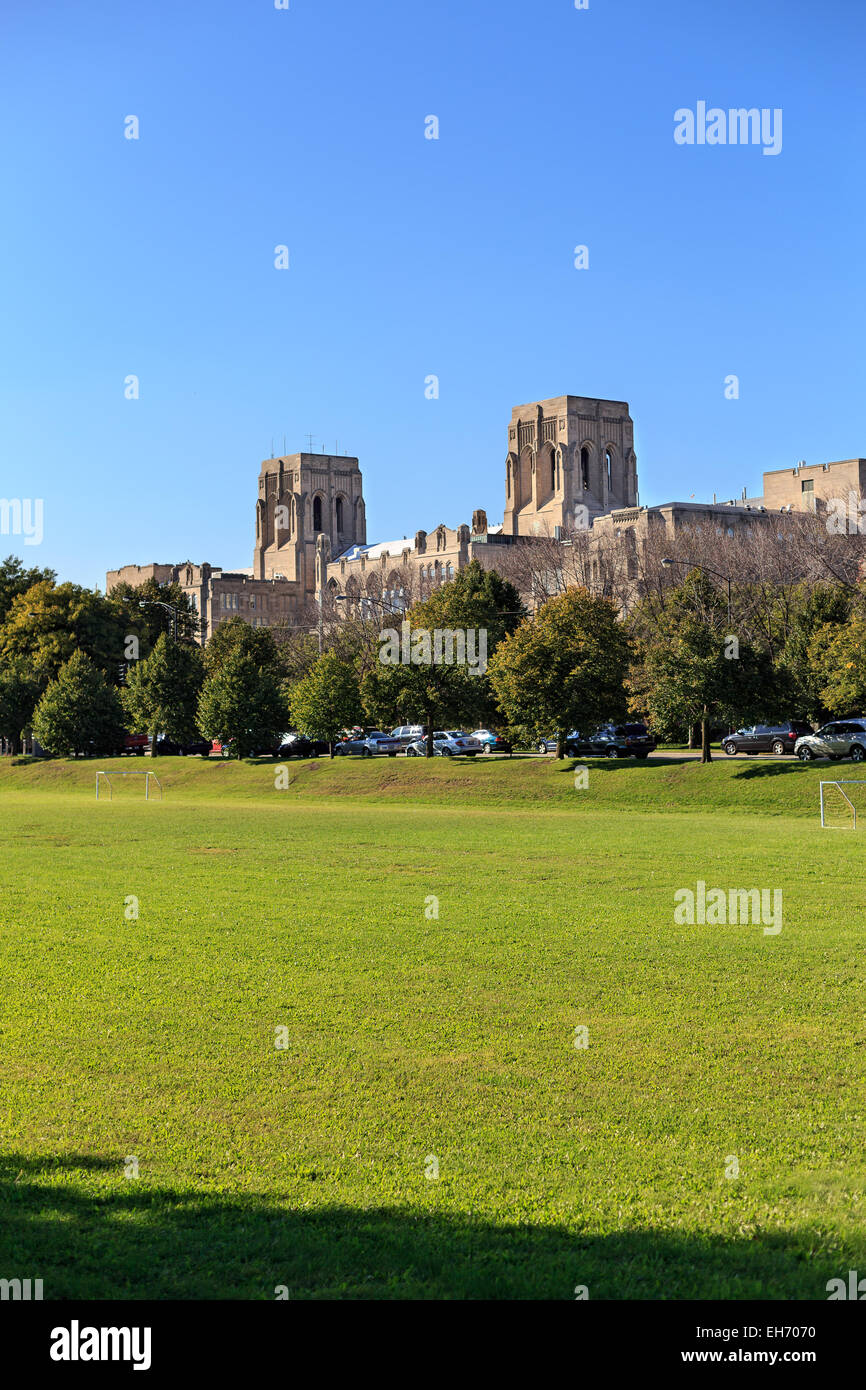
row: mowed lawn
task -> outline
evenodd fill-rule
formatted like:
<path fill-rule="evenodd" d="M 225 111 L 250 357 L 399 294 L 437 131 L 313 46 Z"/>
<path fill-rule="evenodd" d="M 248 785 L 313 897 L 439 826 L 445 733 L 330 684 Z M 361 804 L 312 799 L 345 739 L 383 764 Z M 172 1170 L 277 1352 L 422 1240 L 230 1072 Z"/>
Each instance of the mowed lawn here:
<path fill-rule="evenodd" d="M 584 1285 L 591 1299 L 826 1298 L 826 1280 L 866 1269 L 863 976 L 865 831 L 821 832 L 816 813 L 819 770 L 784 764 L 590 764 L 589 787 L 577 791 L 570 767 L 540 760 L 418 765 L 403 761 L 288 764 L 291 786 L 276 790 L 273 766 L 159 759 L 165 799 L 144 803 L 141 777 L 122 779 L 111 802 L 94 801 L 92 764 L 9 765 L 0 770 L 2 984 L 0 988 L 0 1277 L 43 1278 L 45 1298 L 273 1298 L 281 1285 L 291 1298 L 571 1298 Z M 673 892 L 699 881 L 722 887 L 783 889 L 783 927 L 675 925 Z"/>

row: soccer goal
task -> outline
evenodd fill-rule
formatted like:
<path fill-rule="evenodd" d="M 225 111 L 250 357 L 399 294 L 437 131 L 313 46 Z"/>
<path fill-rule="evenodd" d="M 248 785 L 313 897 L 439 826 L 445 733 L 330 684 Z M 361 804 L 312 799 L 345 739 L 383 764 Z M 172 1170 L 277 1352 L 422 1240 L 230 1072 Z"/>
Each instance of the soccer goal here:
<path fill-rule="evenodd" d="M 866 779 L 844 779 L 840 780 L 820 782 L 820 808 L 822 828 L 839 829 L 857 829 L 858 805 L 862 813 L 866 807 L 866 793 L 861 789 L 866 788 Z"/>
<path fill-rule="evenodd" d="M 145 800 L 151 799 L 151 783 L 155 784 L 155 788 L 159 790 L 159 798 L 162 799 L 162 788 L 157 775 L 149 771 L 114 771 L 110 772 L 96 771 L 96 799 L 100 800 L 100 789 L 102 789 L 104 800 L 106 788 L 109 800 L 113 799 L 112 779 L 134 777 L 145 777 Z"/>

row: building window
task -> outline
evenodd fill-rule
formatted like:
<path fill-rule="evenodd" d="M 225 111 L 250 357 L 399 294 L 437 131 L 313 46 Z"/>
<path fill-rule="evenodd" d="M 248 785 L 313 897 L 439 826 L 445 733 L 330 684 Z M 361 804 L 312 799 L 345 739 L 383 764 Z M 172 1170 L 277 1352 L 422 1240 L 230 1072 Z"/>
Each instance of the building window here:
<path fill-rule="evenodd" d="M 588 446 L 583 446 L 580 451 L 581 469 L 581 478 L 582 486 L 585 491 L 589 491 L 589 458 L 590 452 Z"/>
<path fill-rule="evenodd" d="M 343 532 L 343 502 L 342 498 L 337 498 L 336 503 L 336 529 L 339 535 Z"/>
<path fill-rule="evenodd" d="M 313 530 L 317 533 L 322 531 L 322 500 L 319 496 L 315 496 L 313 503 Z"/>
<path fill-rule="evenodd" d="M 812 493 L 814 492 L 814 479 L 809 479 L 801 482 L 801 492 L 805 494 Z"/>
<path fill-rule="evenodd" d="M 447 579 L 451 582 L 454 578 L 454 568 L 453 564 L 449 562 L 447 565 Z"/>
<path fill-rule="evenodd" d="M 605 450 L 605 472 L 608 490 L 612 490 L 612 455 L 610 450 Z"/>
<path fill-rule="evenodd" d="M 249 598 L 249 605 L 250 609 L 256 609 L 256 596 L 252 594 Z"/>
<path fill-rule="evenodd" d="M 555 492 L 556 484 L 556 461 L 555 454 L 552 453 L 550 460 L 550 482 L 551 490 Z"/>

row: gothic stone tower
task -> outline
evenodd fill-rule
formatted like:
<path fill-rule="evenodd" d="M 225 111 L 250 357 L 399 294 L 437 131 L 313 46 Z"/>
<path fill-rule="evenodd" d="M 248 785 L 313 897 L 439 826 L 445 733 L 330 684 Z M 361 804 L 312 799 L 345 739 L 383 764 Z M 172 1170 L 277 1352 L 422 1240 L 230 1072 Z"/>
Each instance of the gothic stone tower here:
<path fill-rule="evenodd" d="M 633 423 L 626 402 L 569 396 L 564 396 L 515 407 L 509 424 L 504 532 L 513 535 L 554 535 L 556 526 L 570 531 L 605 513 L 638 504 L 636 461 L 633 445 Z"/>
<path fill-rule="evenodd" d="M 256 579 L 281 577 L 299 584 L 303 592 L 313 596 L 316 590 L 316 543 L 321 534 L 328 538 L 331 554 L 337 556 L 354 544 L 365 544 L 366 528 L 361 474 L 357 457 L 299 453 L 288 457 L 265 460 L 261 465 L 256 513 L 256 535 L 253 570 Z"/>

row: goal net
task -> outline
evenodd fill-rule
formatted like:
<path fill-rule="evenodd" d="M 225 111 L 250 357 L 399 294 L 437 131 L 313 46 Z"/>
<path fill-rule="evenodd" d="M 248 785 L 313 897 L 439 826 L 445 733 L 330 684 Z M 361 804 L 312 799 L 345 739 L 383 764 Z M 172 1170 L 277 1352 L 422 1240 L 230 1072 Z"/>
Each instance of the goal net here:
<path fill-rule="evenodd" d="M 857 828 L 858 822 L 866 824 L 866 779 L 843 779 L 834 781 L 820 781 L 820 808 L 822 828 L 852 830 Z"/>
<path fill-rule="evenodd" d="M 157 775 L 149 771 L 114 771 L 110 772 L 102 771 L 96 771 L 96 799 L 107 799 L 112 800 L 115 785 L 122 787 L 124 783 L 119 779 L 140 777 L 144 778 L 145 800 L 149 800 L 158 791 L 160 801 L 162 797 L 162 788 Z"/>

